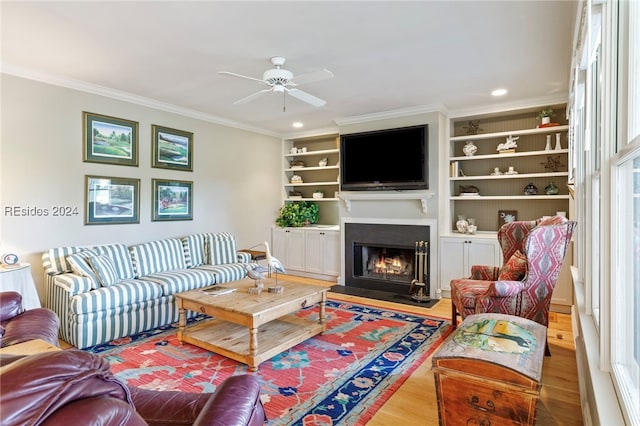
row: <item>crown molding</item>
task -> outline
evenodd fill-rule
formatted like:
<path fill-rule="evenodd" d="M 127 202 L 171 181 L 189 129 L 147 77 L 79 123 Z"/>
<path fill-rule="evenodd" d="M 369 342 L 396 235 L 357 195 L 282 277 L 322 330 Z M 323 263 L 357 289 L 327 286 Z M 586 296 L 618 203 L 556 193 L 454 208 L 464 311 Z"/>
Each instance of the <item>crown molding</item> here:
<path fill-rule="evenodd" d="M 336 127 L 327 127 L 325 128 L 308 130 L 306 131 L 295 132 L 289 133 L 282 135 L 282 139 L 287 140 L 295 139 L 312 138 L 318 136 L 322 136 L 334 134 L 339 134 L 339 129 Z"/>
<path fill-rule="evenodd" d="M 504 111 L 522 109 L 533 109 L 540 108 L 551 105 L 563 104 L 568 102 L 569 95 L 567 91 L 566 93 L 520 100 L 512 102 L 461 109 L 453 110 L 453 109 L 449 111 L 449 118 L 457 118 L 478 115 L 486 115 L 504 112 Z"/>
<path fill-rule="evenodd" d="M 443 105 L 423 105 L 420 106 L 394 110 L 373 113 L 350 117 L 346 117 L 339 119 L 335 119 L 334 121 L 338 126 L 362 123 L 381 120 L 405 117 L 420 114 L 439 112 L 445 115 L 449 114 L 447 110 Z"/>
<path fill-rule="evenodd" d="M 265 129 L 247 125 L 243 123 L 194 110 L 177 106 L 175 105 L 149 98 L 144 97 L 98 85 L 93 84 L 78 80 L 65 78 L 50 74 L 40 72 L 25 68 L 17 67 L 4 63 L 0 64 L 1 73 L 75 90 L 106 97 L 130 103 L 192 118 L 216 124 L 248 131 L 278 138 L 282 138 L 281 134 Z"/>

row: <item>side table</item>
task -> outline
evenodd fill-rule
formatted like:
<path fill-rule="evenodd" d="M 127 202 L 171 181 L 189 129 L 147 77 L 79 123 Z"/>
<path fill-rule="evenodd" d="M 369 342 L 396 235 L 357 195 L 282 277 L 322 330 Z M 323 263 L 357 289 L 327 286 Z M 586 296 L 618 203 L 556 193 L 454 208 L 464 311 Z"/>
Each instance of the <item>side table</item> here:
<path fill-rule="evenodd" d="M 10 267 L 4 266 L 0 267 L 0 291 L 18 291 L 22 296 L 22 304 L 24 309 L 32 309 L 41 307 L 40 300 L 35 285 L 31 271 L 31 264 L 23 262 L 18 265 Z"/>

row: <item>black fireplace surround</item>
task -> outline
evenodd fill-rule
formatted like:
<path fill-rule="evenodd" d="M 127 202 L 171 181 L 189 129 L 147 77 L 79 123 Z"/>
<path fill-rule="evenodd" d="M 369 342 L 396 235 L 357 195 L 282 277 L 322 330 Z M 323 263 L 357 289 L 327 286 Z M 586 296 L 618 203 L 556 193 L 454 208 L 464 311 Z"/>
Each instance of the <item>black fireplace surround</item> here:
<path fill-rule="evenodd" d="M 414 278 L 414 254 L 417 242 L 422 241 L 430 244 L 430 226 L 362 223 L 345 223 L 345 286 L 402 294 L 408 294 L 411 282 Z M 375 256 L 385 257 L 389 266 L 389 272 L 377 270 L 372 272 L 368 267 L 374 262 L 369 258 L 373 252 Z M 430 274 L 428 269 L 425 273 L 426 289 L 430 288 L 429 284 Z M 426 264 L 429 265 L 429 244 L 426 246 L 427 260 Z M 400 260 L 401 265 L 395 262 Z M 405 266 L 403 261 L 408 261 Z"/>

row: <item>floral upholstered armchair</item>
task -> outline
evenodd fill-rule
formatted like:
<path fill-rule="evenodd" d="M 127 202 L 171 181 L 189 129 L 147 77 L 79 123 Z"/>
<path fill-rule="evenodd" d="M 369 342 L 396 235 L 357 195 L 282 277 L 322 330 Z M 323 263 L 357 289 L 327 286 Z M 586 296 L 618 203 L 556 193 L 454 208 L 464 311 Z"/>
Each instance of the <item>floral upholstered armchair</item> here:
<path fill-rule="evenodd" d="M 452 324 L 456 327 L 458 312 L 464 318 L 468 315 L 480 313 L 502 313 L 526 318 L 547 326 L 550 302 L 576 223 L 559 215 L 539 221 L 515 221 L 503 225 L 498 232 L 498 239 L 502 249 L 504 262 L 501 268 L 490 266 L 472 265 L 471 277 L 451 280 Z"/>

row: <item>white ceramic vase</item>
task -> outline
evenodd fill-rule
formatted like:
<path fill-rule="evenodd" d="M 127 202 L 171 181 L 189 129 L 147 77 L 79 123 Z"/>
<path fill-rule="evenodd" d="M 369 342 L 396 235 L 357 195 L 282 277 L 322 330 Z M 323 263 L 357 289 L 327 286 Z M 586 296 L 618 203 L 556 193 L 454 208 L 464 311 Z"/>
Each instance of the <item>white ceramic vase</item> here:
<path fill-rule="evenodd" d="M 472 141 L 467 141 L 464 147 L 463 148 L 463 152 L 465 155 L 466 156 L 472 156 L 476 153 L 477 149 L 477 148 Z"/>
<path fill-rule="evenodd" d="M 458 220 L 456 223 L 456 227 L 459 233 L 466 233 L 468 228 L 469 224 L 465 217 L 465 216 L 460 215 L 459 217 L 458 215 Z"/>
<path fill-rule="evenodd" d="M 561 135 L 560 133 L 556 133 L 556 139 L 555 150 L 561 150 L 562 148 L 560 140 L 561 139 Z"/>
<path fill-rule="evenodd" d="M 551 135 L 546 135 L 546 142 L 545 151 L 550 151 L 552 149 L 551 146 Z"/>

